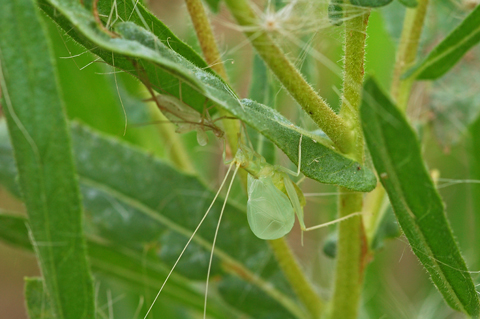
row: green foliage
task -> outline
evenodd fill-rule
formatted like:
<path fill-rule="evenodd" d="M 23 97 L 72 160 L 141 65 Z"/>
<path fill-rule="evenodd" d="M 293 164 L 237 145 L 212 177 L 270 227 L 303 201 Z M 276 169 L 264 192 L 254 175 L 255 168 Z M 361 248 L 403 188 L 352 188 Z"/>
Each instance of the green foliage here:
<path fill-rule="evenodd" d="M 162 271 L 153 274 L 157 283 L 166 277 L 165 269 L 169 269 L 183 248 L 186 241 L 209 206 L 213 194 L 194 177 L 179 172 L 162 162 L 127 145 L 91 132 L 81 126 L 75 125 L 72 131 L 73 143 L 85 209 L 87 213 L 87 231 L 93 237 L 100 237 L 106 242 L 114 243 L 113 249 L 119 249 L 121 245 L 129 248 L 131 259 L 120 262 L 120 269 L 116 269 L 117 262 L 111 260 L 115 252 L 109 253 L 107 247 L 98 246 L 97 241 L 93 242 L 89 241 L 89 249 L 92 266 L 113 275 L 125 273 L 123 280 L 132 281 L 138 285 L 142 284 L 141 274 L 136 279 L 133 275 L 127 276 L 126 267 L 129 272 L 142 272 L 142 243 L 157 243 L 166 248 L 161 251 Z M 240 287 L 245 287 L 247 283 L 238 282 L 232 275 L 242 278 L 250 278 L 249 283 L 258 286 L 253 288 L 257 299 L 271 305 L 277 302 L 289 304 L 288 298 L 280 291 L 285 289 L 286 283 L 272 259 L 267 245 L 252 234 L 247 223 L 246 214 L 233 206 L 227 205 L 227 212 L 224 218 L 222 233 L 229 234 L 228 239 L 218 243 L 215 253 L 213 276 L 232 274 L 224 277 L 226 283 L 220 282 L 223 294 L 235 301 L 235 294 L 242 294 Z M 185 256 L 183 264 L 179 265 L 178 272 L 188 278 L 195 280 L 203 279 L 205 273 L 213 235 L 222 205 L 222 201 L 217 201 L 200 231 L 194 239 L 195 254 Z M 8 145 L 2 144 L 1 164 L 11 172 L 9 177 L 10 181 L 2 180 L 2 185 L 14 182 L 15 174 Z M 17 244 L 22 243 L 22 237 L 15 238 L 22 227 L 16 222 L 14 232 L 1 235 L 6 239 Z M 256 276 L 275 279 L 279 291 L 261 282 Z M 197 295 L 197 299 L 187 298 L 199 308 L 202 304 Z M 244 310 L 243 304 L 232 302 L 232 306 Z M 232 280 L 236 282 L 234 291 L 228 283 Z M 276 305 L 280 314 L 285 311 L 280 305 Z M 166 199 L 155 194 L 170 194 Z M 141 170 L 123 169 L 127 167 L 143 168 Z M 161 175 L 161 179 L 151 177 Z M 177 190 L 176 185 L 183 185 Z M 193 202 L 192 196 L 198 199 Z M 241 241 L 242 247 L 236 244 Z M 255 309 L 249 310 L 255 313 Z"/>
<path fill-rule="evenodd" d="M 212 11 L 212 12 L 217 13 L 218 13 L 221 2 L 221 0 L 205 0 L 206 3 Z"/>
<path fill-rule="evenodd" d="M 52 1 L 56 8 L 70 18 L 72 24 L 80 24 L 80 28 L 93 44 L 113 52 L 100 51 L 96 53 L 107 61 L 111 61 L 112 65 L 125 69 L 138 69 L 139 63 L 148 77 L 148 82 L 154 87 L 170 87 L 171 74 L 178 78 L 175 82 L 182 81 L 182 97 L 184 102 L 196 109 L 203 109 L 206 99 L 225 109 L 264 135 L 277 145 L 294 163 L 298 163 L 298 141 L 301 134 L 305 133 L 304 144 L 304 157 L 310 165 L 302 165 L 302 172 L 307 176 L 323 183 L 334 184 L 358 191 L 370 191 L 376 186 L 376 180 L 372 171 L 337 151 L 328 140 L 300 130 L 273 109 L 247 100 L 240 101 L 228 86 L 218 77 L 197 67 L 171 50 L 150 32 L 130 22 L 117 24 L 116 31 L 122 35 L 122 39 L 110 38 L 105 34 L 100 32 L 92 17 L 85 14 L 80 14 L 84 9 L 80 6 L 72 8 L 66 5 L 61 1 Z M 195 101 L 199 104 L 192 104 L 190 98 L 184 94 L 186 84 L 190 84 L 195 94 L 202 94 L 203 98 Z M 168 75 L 164 82 L 158 73 L 158 68 L 163 68 L 162 74 Z M 66 30 L 71 29 L 56 16 L 60 26 Z M 91 43 L 85 41 L 81 43 L 89 50 Z M 113 58 L 116 53 L 130 58 Z M 160 83 L 155 83 L 154 79 L 160 79 Z M 135 58 L 142 59 L 135 62 Z"/>
<path fill-rule="evenodd" d="M 143 318 L 152 305 L 148 318 L 199 318 L 205 309 L 207 318 L 393 318 L 440 318 L 459 311 L 477 319 L 480 305 L 467 264 L 479 268 L 477 233 L 480 191 L 479 120 L 477 52 L 471 49 L 478 41 L 478 7 L 471 12 L 443 0 L 429 4 L 429 21 L 415 15 L 426 7 L 426 0 L 358 0 L 349 3 L 334 0 L 329 4 L 304 1 L 224 1 L 238 24 L 233 28 L 244 33 L 258 53 L 241 50 L 243 38 L 225 29 L 224 14 L 217 14 L 222 0 L 203 0 L 214 15 L 216 37 L 228 50 L 221 58 L 202 52 L 207 61 L 223 61 L 229 78 L 220 78 L 197 52 L 182 40 L 204 49 L 201 31 L 197 39 L 183 16 L 164 10 L 175 5 L 162 1 L 161 22 L 141 0 L 37 0 L 41 14 L 31 0 L 12 1 L 0 0 L 0 59 L 2 76 L 0 138 L 0 241 L 36 255 L 43 277 L 25 279 L 25 302 L 30 318 Z M 259 199 L 267 206 L 281 204 L 275 198 L 297 199 L 295 208 L 308 227 L 343 217 L 337 230 L 326 236 L 321 231 L 307 232 L 301 237 L 295 224 L 288 239 L 259 240 L 248 225 L 246 213 L 255 197 L 246 194 L 247 172 L 256 171 L 269 180 L 273 196 L 263 194 Z M 258 152 L 271 164 L 301 165 L 302 176 L 287 183 L 265 163 L 244 159 L 227 201 L 224 188 L 213 204 L 223 154 L 224 162 L 235 157 L 233 141 L 237 136 L 246 149 Z M 413 71 L 415 76 L 390 85 L 393 61 L 404 70 L 413 64 L 417 49 L 408 51 L 408 67 L 393 45 L 405 37 L 420 42 L 419 56 L 441 38 L 445 38 Z M 379 87 L 411 97 L 409 121 L 399 109 Z M 172 126 L 208 134 L 209 144 L 200 148 L 193 134 L 176 135 Z M 186 119 L 167 113 L 166 98 L 183 102 L 181 111 L 191 116 Z M 452 181 L 430 178 L 425 163 L 440 170 L 441 177 L 470 178 Z M 309 191 L 341 195 L 321 198 L 318 206 L 306 195 Z M 25 203 L 26 216 L 7 203 L 14 198 Z M 412 90 L 410 84 L 425 77 L 436 81 Z M 210 272 L 208 303 L 204 310 L 206 273 Z M 368 8 L 385 6 L 383 20 Z M 369 79 L 362 89 L 364 73 L 374 74 L 381 84 Z M 470 172 L 463 168 L 468 144 Z M 430 276 L 415 268 L 418 258 Z M 210 271 L 209 259 L 215 237 L 216 242 Z M 443 187 L 467 181 L 463 188 Z M 418 256 L 408 255 L 407 245 Z M 301 159 L 297 151 L 302 137 Z M 221 225 L 216 225 L 224 206 Z M 445 167 L 455 159 L 458 166 Z M 3 189 L 9 192 L 4 205 Z M 94 274 L 95 293 L 89 271 Z M 169 281 L 156 298 L 167 277 Z M 265 6 L 264 13 L 253 6 Z M 166 124 L 166 118 L 180 121 Z"/>
<path fill-rule="evenodd" d="M 266 106 L 269 106 L 275 109 L 275 86 L 272 82 L 273 75 L 269 71 L 265 64 L 258 55 L 255 55 L 253 63 L 252 77 L 249 92 L 249 98 L 254 101 L 256 101 Z M 251 140 L 255 150 L 265 158 L 267 162 L 273 164 L 276 162 L 275 145 L 256 130 L 249 128 L 247 132 Z"/>
<path fill-rule="evenodd" d="M 480 115 L 473 124 L 469 125 L 469 134 L 470 166 L 472 173 L 472 178 L 475 180 L 480 180 L 480 152 L 477 151 L 480 149 Z M 480 184 L 475 183 L 471 185 L 471 190 L 474 210 L 478 212 L 480 209 Z M 480 226 L 480 219 L 477 215 L 475 218 L 475 229 Z M 474 265 L 478 267 L 480 264 L 480 257 L 476 257 Z M 478 233 L 475 233 L 475 237 L 474 241 L 478 243 Z"/>
<path fill-rule="evenodd" d="M 357 6 L 365 7 L 369 7 L 373 8 L 386 6 L 386 5 L 390 4 L 393 0 L 351 0 L 350 3 Z"/>
<path fill-rule="evenodd" d="M 29 218 L 31 235 L 53 312 L 57 318 L 94 318 L 94 303 L 93 284 L 86 258 L 83 236 L 83 214 L 71 151 L 70 138 L 68 133 L 64 108 L 57 85 L 56 74 L 52 60 L 50 47 L 45 28 L 39 17 L 39 12 L 32 0 L 14 1 L 1 1 L 2 10 L 0 14 L 0 48 L 2 100 L 18 169 L 19 185 Z"/>
<path fill-rule="evenodd" d="M 363 127 L 367 144 L 380 179 L 388 194 L 399 223 L 413 250 L 431 276 L 432 280 L 451 307 L 474 317 L 480 315 L 480 303 L 473 282 L 453 236 L 451 229 L 444 212 L 444 205 L 425 167 L 416 135 L 399 111 L 380 90 L 374 80 L 370 78 L 365 83 L 361 112 Z M 397 136 L 402 136 L 402 143 L 393 142 Z"/>
<path fill-rule="evenodd" d="M 465 54 L 469 50 L 480 41 L 480 7 L 478 5 L 443 41 L 437 45 L 421 63 L 410 70 L 404 76 L 406 77 L 413 76 L 417 79 L 422 80 L 431 80 L 439 78 L 451 69 Z"/>
<path fill-rule="evenodd" d="M 332 0 L 329 5 L 328 8 L 328 15 L 331 23 L 336 26 L 339 26 L 343 24 L 343 19 L 342 21 L 343 15 L 343 1 L 339 0 Z"/>
<path fill-rule="evenodd" d="M 169 272 L 166 265 L 151 256 L 147 256 L 140 250 L 121 246 L 117 244 L 106 242 L 108 238 L 100 239 L 92 234 L 87 238 L 88 256 L 91 263 L 92 270 L 124 283 L 132 290 L 141 293 L 145 288 L 153 294 Z M 28 229 L 28 220 L 14 215 L 0 214 L 0 237 L 2 241 L 20 248 L 33 252 L 33 248 L 29 242 Z M 203 294 L 198 291 L 181 276 L 174 274 L 165 290 L 165 296 L 170 300 L 184 304 L 201 311 L 203 306 Z M 212 307 L 208 310 L 209 315 L 216 318 L 222 318 L 223 313 L 229 313 L 233 318 L 237 316 L 231 308 L 212 303 Z M 38 310 L 37 304 L 38 298 L 36 298 L 29 308 L 30 313 Z M 33 283 L 33 296 L 38 297 L 38 289 Z M 42 303 L 48 303 L 48 297 L 42 295 Z M 30 306 L 28 286 L 26 294 L 28 303 Z M 48 315 L 40 318 L 51 318 Z"/>
<path fill-rule="evenodd" d="M 51 307 L 48 296 L 44 289 L 44 281 L 40 278 L 25 278 L 25 297 L 29 316 L 31 319 L 52 318 L 54 317 L 53 309 Z"/>
<path fill-rule="evenodd" d="M 415 8 L 418 4 L 419 3 L 415 0 L 399 0 L 400 3 L 407 7 L 411 8 Z"/>

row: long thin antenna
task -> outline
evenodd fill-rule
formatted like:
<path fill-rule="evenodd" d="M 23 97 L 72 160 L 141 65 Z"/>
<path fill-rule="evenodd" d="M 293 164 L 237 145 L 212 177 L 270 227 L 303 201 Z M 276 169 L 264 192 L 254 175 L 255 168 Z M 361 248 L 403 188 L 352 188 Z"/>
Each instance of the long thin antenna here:
<path fill-rule="evenodd" d="M 204 313 L 203 318 L 206 319 L 207 300 L 208 296 L 209 279 L 210 275 L 214 249 L 219 229 L 220 225 L 226 205 L 229 194 L 234 181 L 236 175 L 240 166 L 238 163 L 234 172 L 227 191 L 220 215 L 217 225 L 212 245 L 207 275 L 207 276 L 204 305 Z M 229 172 L 232 166 L 234 162 L 233 161 L 229 168 Z"/>
<path fill-rule="evenodd" d="M 114 74 L 114 79 L 117 92 L 122 108 L 124 114 L 124 118 L 125 124 L 124 129 L 123 136 L 125 136 L 127 128 L 128 122 L 127 114 L 126 111 L 120 92 L 117 80 L 116 73 L 112 73 Z M 112 51 L 112 64 L 114 68 L 115 66 L 114 55 Z"/>
<path fill-rule="evenodd" d="M 209 212 L 213 206 L 223 187 L 234 163 L 233 161 L 229 167 L 224 179 L 221 184 L 219 189 L 216 194 L 209 207 L 201 220 L 194 231 L 177 259 L 158 292 L 155 298 L 144 317 L 146 319 L 161 293 L 164 287 L 174 270 L 176 266 L 186 250 L 195 235 L 207 216 Z M 227 195 L 228 197 L 228 192 Z"/>

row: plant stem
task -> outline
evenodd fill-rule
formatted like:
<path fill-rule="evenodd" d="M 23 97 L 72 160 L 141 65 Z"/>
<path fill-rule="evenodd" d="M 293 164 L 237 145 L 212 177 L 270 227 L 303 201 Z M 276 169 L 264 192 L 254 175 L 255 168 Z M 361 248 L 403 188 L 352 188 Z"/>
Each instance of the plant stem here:
<path fill-rule="evenodd" d="M 292 96 L 315 122 L 330 138 L 343 153 L 351 153 L 354 147 L 354 137 L 350 126 L 330 108 L 328 104 L 324 101 L 306 81 L 301 74 L 289 60 L 282 51 L 275 43 L 266 31 L 262 29 L 255 13 L 246 0 L 225 0 L 230 11 L 240 25 L 246 28 L 244 32 L 259 54 L 287 90 Z"/>
<path fill-rule="evenodd" d="M 352 319 L 357 318 L 358 309 L 363 279 L 363 271 L 368 249 L 361 216 L 356 216 L 340 223 L 338 236 L 335 281 L 330 318 Z M 365 9 L 363 14 L 359 13 L 356 7 L 354 12 L 348 9 L 345 13 L 346 22 L 345 47 L 344 85 L 342 103 L 341 116 L 349 122 L 353 129 L 355 136 L 354 158 L 363 164 L 364 150 L 364 143 L 358 111 L 361 101 L 361 93 L 364 74 L 364 62 L 366 31 L 370 11 Z M 361 212 L 363 204 L 363 193 L 353 193 L 349 190 L 339 187 L 339 217 L 344 217 L 356 212 Z"/>
<path fill-rule="evenodd" d="M 391 95 L 394 101 L 400 109 L 404 111 L 406 110 L 411 91 L 411 87 L 414 81 L 414 78 L 401 79 L 402 74 L 413 65 L 416 59 L 420 38 L 423 28 L 429 0 L 418 0 L 418 4 L 416 8 L 407 8 L 406 11 L 402 33 L 398 49 L 397 54 L 391 90 Z"/>
<path fill-rule="evenodd" d="M 354 216 L 339 224 L 337 250 L 337 254 L 334 291 L 332 300 L 330 318 L 355 319 L 357 316 L 363 278 L 363 261 L 362 254 L 364 246 L 364 234 L 361 216 Z M 363 198 L 363 193 L 356 193 L 352 194 L 350 190 L 339 188 L 342 193 L 339 197 L 339 216 L 343 217 L 362 210 Z"/>
<path fill-rule="evenodd" d="M 285 239 L 283 238 L 269 242 L 283 271 L 289 280 L 297 294 L 314 318 L 319 316 L 323 304 L 306 277 L 296 260 L 292 252 Z M 227 77 L 224 66 L 221 62 L 221 58 L 211 29 L 209 21 L 202 4 L 200 0 L 185 0 L 205 58 L 208 64 L 226 81 Z M 231 124 L 227 126 L 224 120 L 224 125 L 227 131 L 227 136 L 230 137 L 234 132 L 235 140 L 233 145 L 231 139 L 229 138 L 229 143 L 235 153 L 237 147 L 237 138 L 235 133 L 239 131 L 238 127 L 233 129 Z M 293 67 L 288 60 L 285 61 L 292 67 Z M 308 86 L 312 91 L 312 87 Z M 330 109 L 329 110 L 336 116 Z"/>
<path fill-rule="evenodd" d="M 301 300 L 310 313 L 312 318 L 318 318 L 323 309 L 323 302 L 313 288 L 295 258 L 289 246 L 284 238 L 280 238 L 280 239 L 269 241 L 269 243 L 273 250 L 283 272 L 292 286 L 300 300 Z"/>
<path fill-rule="evenodd" d="M 196 33 L 204 56 L 207 63 L 215 72 L 217 72 L 224 81 L 228 82 L 228 77 L 221 58 L 209 20 L 202 3 L 201 0 L 185 0 Z M 223 119 L 222 122 L 227 135 L 227 139 L 233 155 L 236 154 L 238 147 L 238 134 L 240 131 L 240 127 L 238 121 L 233 121 L 230 119 Z M 229 112 L 220 108 L 219 112 L 221 116 L 228 117 L 232 116 Z"/>

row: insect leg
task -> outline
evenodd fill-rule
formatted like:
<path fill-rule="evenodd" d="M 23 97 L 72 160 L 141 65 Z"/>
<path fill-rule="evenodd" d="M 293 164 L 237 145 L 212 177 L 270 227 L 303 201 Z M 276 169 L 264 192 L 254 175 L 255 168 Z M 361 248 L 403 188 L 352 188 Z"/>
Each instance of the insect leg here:
<path fill-rule="evenodd" d="M 124 105 L 123 102 L 120 92 L 117 80 L 116 74 L 114 71 L 114 79 L 117 92 L 122 108 L 124 115 L 125 124 L 124 129 L 123 136 L 125 136 L 127 128 L 128 122 L 126 110 Z M 115 69 L 115 65 L 114 54 L 112 51 L 112 64 Z"/>
<path fill-rule="evenodd" d="M 300 135 L 298 150 L 298 162 L 296 176 L 298 176 L 300 175 L 301 165 L 301 159 L 302 155 L 301 153 L 302 149 L 301 147 L 303 136 L 303 134 Z"/>
<path fill-rule="evenodd" d="M 303 210 L 300 203 L 297 193 L 293 185 L 293 182 L 286 175 L 284 178 L 284 183 L 286 190 L 298 219 L 301 229 L 302 233 L 301 234 L 301 243 L 303 247 L 303 232 L 306 231 L 306 227 L 304 221 L 304 217 Z"/>
<path fill-rule="evenodd" d="M 301 147 L 303 136 L 303 134 L 300 135 L 298 150 L 298 160 L 297 171 L 295 172 L 284 167 L 280 166 L 276 166 L 277 171 L 278 170 L 286 173 L 293 176 L 298 176 L 300 175 L 301 165 Z"/>
<path fill-rule="evenodd" d="M 146 319 L 158 298 L 164 287 L 177 265 L 179 261 L 188 247 L 190 243 L 207 216 L 214 204 L 227 179 L 232 167 L 234 162 L 231 163 L 224 179 L 221 184 L 215 196 L 206 212 L 199 223 L 187 242 L 185 246 L 168 274 L 164 282 L 158 292 L 147 312 L 143 318 Z M 235 171 L 235 173 L 238 169 L 238 165 Z M 230 186 L 229 189 L 230 191 Z M 228 192 L 227 195 L 228 197 Z"/>
<path fill-rule="evenodd" d="M 297 193 L 293 185 L 293 183 L 286 175 L 284 178 L 284 183 L 286 190 L 291 202 L 296 214 L 300 224 L 302 231 L 306 230 L 306 228 L 304 222 L 304 217 L 303 210 L 300 203 Z"/>
<path fill-rule="evenodd" d="M 360 212 L 356 212 L 347 216 L 342 217 L 326 223 L 310 227 L 306 228 L 305 231 L 309 231 L 325 227 L 341 222 L 350 218 L 354 216 L 362 215 L 364 213 Z"/>

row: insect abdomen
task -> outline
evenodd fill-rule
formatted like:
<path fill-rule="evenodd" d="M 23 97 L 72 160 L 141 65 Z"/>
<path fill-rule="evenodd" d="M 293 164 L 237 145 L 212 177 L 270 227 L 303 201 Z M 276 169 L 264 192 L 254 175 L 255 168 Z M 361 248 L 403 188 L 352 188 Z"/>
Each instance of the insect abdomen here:
<path fill-rule="evenodd" d="M 281 238 L 290 232 L 293 226 L 295 219 L 294 211 L 291 203 L 287 196 L 273 185 L 272 177 L 265 177 L 256 179 L 250 175 L 248 177 L 248 191 L 247 216 L 250 227 L 254 234 L 261 239 L 270 240 Z"/>

